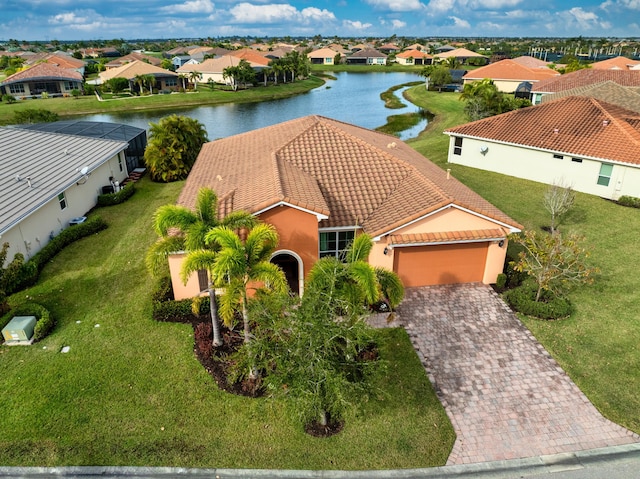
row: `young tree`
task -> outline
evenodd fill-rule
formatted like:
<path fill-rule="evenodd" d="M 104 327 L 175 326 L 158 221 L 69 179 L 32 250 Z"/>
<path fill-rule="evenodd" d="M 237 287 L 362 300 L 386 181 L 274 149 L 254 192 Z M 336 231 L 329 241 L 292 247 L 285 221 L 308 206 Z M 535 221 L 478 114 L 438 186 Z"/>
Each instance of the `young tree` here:
<path fill-rule="evenodd" d="M 561 183 L 554 183 L 545 191 L 543 202 L 544 208 L 549 212 L 551 219 L 550 230 L 553 235 L 556 231 L 556 229 L 562 219 L 569 211 L 573 207 L 575 200 L 575 193 L 572 188 Z"/>
<path fill-rule="evenodd" d="M 205 128 L 199 121 L 185 116 L 171 115 L 161 119 L 157 124 L 151 123 L 149 141 L 144 154 L 144 160 L 150 172 L 151 180 L 161 182 L 170 182 L 185 179 L 188 175 L 198 155 L 203 144 L 208 140 Z"/>
<path fill-rule="evenodd" d="M 214 191 L 208 188 L 201 188 L 198 192 L 194 211 L 184 207 L 175 205 L 166 205 L 159 207 L 154 216 L 154 227 L 160 238 L 149 249 L 146 256 L 147 267 L 154 276 L 168 275 L 168 255 L 175 251 L 201 252 L 201 254 L 191 256 L 191 262 L 186 262 L 184 269 L 188 275 L 195 271 L 204 270 L 208 271 L 208 290 L 213 333 L 213 344 L 215 348 L 222 344 L 219 328 L 218 312 L 214 278 L 211 272 L 215 259 L 215 251 L 210 249 L 205 240 L 206 232 L 220 225 L 224 225 L 234 229 L 241 228 L 249 228 L 257 224 L 254 216 L 246 212 L 233 212 L 221 220 L 218 217 L 218 198 Z"/>
<path fill-rule="evenodd" d="M 106 81 L 105 84 L 115 95 L 123 91 L 129 87 L 129 82 L 126 78 L 120 77 L 115 77 Z"/>
<path fill-rule="evenodd" d="M 438 87 L 439 89 L 446 84 L 451 83 L 452 79 L 449 68 L 443 65 L 426 65 L 422 70 L 419 75 L 425 77 L 425 86 L 427 90 L 431 89 L 431 84 L 434 87 Z"/>
<path fill-rule="evenodd" d="M 549 291 L 555 294 L 560 294 L 571 286 L 577 284 L 592 284 L 594 275 L 598 270 L 587 265 L 587 259 L 591 253 L 582 245 L 584 238 L 574 234 L 563 236 L 558 232 L 554 234 L 538 233 L 530 229 L 522 236 L 515 236 L 514 241 L 525 249 L 519 253 L 518 261 L 512 265 L 516 271 L 524 272 L 536 280 L 538 287 L 535 300 L 539 301 L 543 290 Z"/>

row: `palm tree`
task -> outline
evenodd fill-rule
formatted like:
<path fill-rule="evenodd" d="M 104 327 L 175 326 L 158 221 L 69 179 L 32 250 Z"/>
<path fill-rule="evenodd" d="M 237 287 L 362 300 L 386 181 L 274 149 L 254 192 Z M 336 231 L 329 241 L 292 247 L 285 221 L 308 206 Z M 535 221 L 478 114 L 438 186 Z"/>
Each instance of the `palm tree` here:
<path fill-rule="evenodd" d="M 181 74 L 178 75 L 178 80 L 179 78 L 183 90 L 186 90 L 186 81 L 187 77 L 186 75 L 181 73 Z"/>
<path fill-rule="evenodd" d="M 189 80 L 191 80 L 194 84 L 194 91 L 197 91 L 197 81 L 202 78 L 202 73 L 199 72 L 194 70 L 194 71 L 189 72 Z"/>
<path fill-rule="evenodd" d="M 157 81 L 156 77 L 152 74 L 146 74 L 148 75 L 144 75 L 144 79 L 146 84 L 147 84 L 150 94 L 153 94 L 153 87 L 157 82 Z"/>
<path fill-rule="evenodd" d="M 160 238 L 149 250 L 146 257 L 148 269 L 156 276 L 167 275 L 168 264 L 167 258 L 170 253 L 178 251 L 199 252 L 184 269 L 190 274 L 195 271 L 207 270 L 209 279 L 208 289 L 213 332 L 214 336 L 213 343 L 216 347 L 223 343 L 220 337 L 216 295 L 215 290 L 216 285 L 215 278 L 211 273 L 212 266 L 215 261 L 215 251 L 210 249 L 205 240 L 206 233 L 211 229 L 221 225 L 225 225 L 231 228 L 247 228 L 256 224 L 256 220 L 251 214 L 244 212 L 233 212 L 220 221 L 217 215 L 217 205 L 218 201 L 216 193 L 208 188 L 201 188 L 198 192 L 194 210 L 175 205 L 166 205 L 159 207 L 154 216 L 154 226 Z"/>
<path fill-rule="evenodd" d="M 404 295 L 404 288 L 399 278 L 394 272 L 381 268 L 374 268 L 367 261 L 373 245 L 371 238 L 365 234 L 359 234 L 354 240 L 347 251 L 344 262 L 338 258 L 330 256 L 324 257 L 317 261 L 309 273 L 307 284 L 307 292 L 317 292 L 323 295 L 329 304 L 333 304 L 333 308 L 338 311 L 351 311 L 383 300 L 391 308 L 395 308 L 401 301 Z"/>
<path fill-rule="evenodd" d="M 141 74 L 136 74 L 133 80 L 134 84 L 138 85 L 140 94 L 141 96 L 143 93 L 143 89 L 145 82 L 145 76 Z"/>
<path fill-rule="evenodd" d="M 205 241 L 211 245 L 218 245 L 219 249 L 212 271 L 216 278 L 224 278 L 226 286 L 224 294 L 220 297 L 220 315 L 227 323 L 232 320 L 234 313 L 239 309 L 242 313 L 244 328 L 244 342 L 248 343 L 251 339 L 250 322 L 247 306 L 250 284 L 262 283 L 271 290 L 278 292 L 286 292 L 288 287 L 284 273 L 278 266 L 270 262 L 270 258 L 278 243 L 278 236 L 274 227 L 269 224 L 262 223 L 250 229 L 244 242 L 235 231 L 227 226 L 219 226 L 210 230 L 205 237 Z"/>

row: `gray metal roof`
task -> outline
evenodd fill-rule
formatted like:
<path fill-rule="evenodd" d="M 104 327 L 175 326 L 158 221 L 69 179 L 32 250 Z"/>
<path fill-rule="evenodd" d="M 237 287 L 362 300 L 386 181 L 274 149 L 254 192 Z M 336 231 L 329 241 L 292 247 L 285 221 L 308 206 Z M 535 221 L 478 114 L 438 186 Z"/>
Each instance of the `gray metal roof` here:
<path fill-rule="evenodd" d="M 112 139 L 116 140 L 129 141 L 143 133 L 147 134 L 145 129 L 129 125 L 109 122 L 100 122 L 81 120 L 65 120 L 47 123 L 27 124 L 15 125 L 14 127 L 41 131 L 54 132 L 64 134 L 94 137 Z"/>
<path fill-rule="evenodd" d="M 81 177 L 80 169 L 86 167 L 90 173 L 128 146 L 128 142 L 2 127 L 0 127 L 0 234 L 12 227 L 77 182 Z"/>

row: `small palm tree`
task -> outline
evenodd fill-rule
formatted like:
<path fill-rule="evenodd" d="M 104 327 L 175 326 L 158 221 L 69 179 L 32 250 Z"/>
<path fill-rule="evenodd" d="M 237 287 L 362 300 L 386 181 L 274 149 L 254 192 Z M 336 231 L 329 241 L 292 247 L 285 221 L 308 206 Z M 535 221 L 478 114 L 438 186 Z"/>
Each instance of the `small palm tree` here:
<path fill-rule="evenodd" d="M 175 205 L 166 205 L 159 207 L 154 216 L 154 226 L 160 238 L 149 250 L 146 257 L 148 269 L 156 276 L 167 275 L 168 264 L 167 259 L 170 253 L 178 251 L 185 251 L 199 254 L 187 255 L 186 265 L 183 269 L 187 276 L 196 271 L 205 270 L 209 272 L 209 280 L 208 289 L 213 332 L 214 336 L 213 342 L 216 347 L 221 345 L 222 341 L 220 336 L 216 296 L 215 291 L 216 285 L 215 276 L 211 273 L 215 258 L 215 250 L 211 251 L 205 240 L 206 233 L 211 229 L 223 224 L 233 228 L 248 228 L 256 224 L 256 219 L 251 214 L 244 212 L 234 212 L 220 221 L 217 216 L 217 196 L 213 190 L 206 188 L 201 188 L 198 192 L 196 201 L 195 210 Z"/>
<path fill-rule="evenodd" d="M 194 70 L 189 73 L 189 80 L 193 82 L 194 86 L 194 91 L 197 91 L 197 81 L 202 78 L 202 73 L 199 72 Z"/>
<path fill-rule="evenodd" d="M 151 74 L 147 74 L 149 75 L 144 75 L 145 82 L 149 90 L 150 94 L 153 94 L 153 86 L 156 85 L 157 81 L 156 77 Z"/>
<path fill-rule="evenodd" d="M 134 76 L 133 82 L 138 86 L 140 95 L 142 95 L 144 91 L 145 77 L 144 75 L 140 74 Z"/>

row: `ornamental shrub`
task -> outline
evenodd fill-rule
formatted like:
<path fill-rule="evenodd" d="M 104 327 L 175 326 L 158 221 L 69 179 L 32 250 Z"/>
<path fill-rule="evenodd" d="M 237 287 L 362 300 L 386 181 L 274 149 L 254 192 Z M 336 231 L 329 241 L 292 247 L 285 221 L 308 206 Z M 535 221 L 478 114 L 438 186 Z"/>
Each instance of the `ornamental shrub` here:
<path fill-rule="evenodd" d="M 547 290 L 543 290 L 540 301 L 535 301 L 536 294 L 538 289 L 537 285 L 534 281 L 528 280 L 521 285 L 504 293 L 503 297 L 512 309 L 525 315 L 547 320 L 564 318 L 569 316 L 574 312 L 574 308 L 571 302 L 565 297 L 558 296 Z"/>
<path fill-rule="evenodd" d="M 131 197 L 135 192 L 135 183 L 129 183 L 123 187 L 120 191 L 113 193 L 102 194 L 98 196 L 97 201 L 97 206 L 111 206 L 123 203 L 125 201 Z"/>
<path fill-rule="evenodd" d="M 629 207 L 638 208 L 640 208 L 640 198 L 624 195 L 626 196 L 622 196 L 617 200 L 618 204 Z"/>
<path fill-rule="evenodd" d="M 161 301 L 153 301 L 153 319 L 157 321 L 166 322 L 191 323 L 196 317 L 193 312 L 193 299 L 182 299 L 184 300 Z M 209 302 L 208 298 L 203 298 L 199 302 L 199 315 L 207 314 L 209 310 Z"/>

